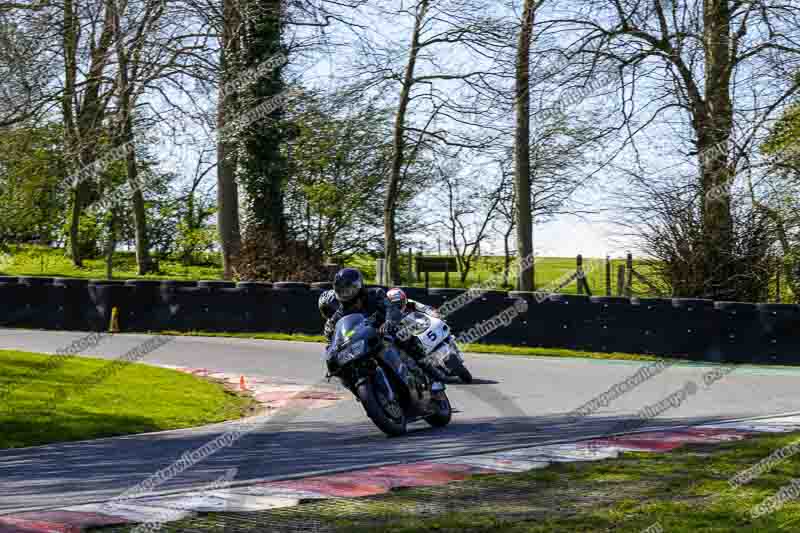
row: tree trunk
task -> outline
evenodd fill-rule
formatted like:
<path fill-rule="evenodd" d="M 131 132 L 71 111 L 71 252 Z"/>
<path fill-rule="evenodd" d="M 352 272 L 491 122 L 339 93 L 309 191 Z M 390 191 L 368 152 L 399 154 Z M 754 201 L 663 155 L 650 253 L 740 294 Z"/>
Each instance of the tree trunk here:
<path fill-rule="evenodd" d="M 236 169 L 238 161 L 236 144 L 219 133 L 217 145 L 217 182 L 218 230 L 223 262 L 224 278 L 229 281 L 233 276 L 233 263 L 241 244 L 239 213 L 239 195 L 236 180 Z M 230 73 L 235 70 L 232 65 L 239 49 L 237 33 L 240 22 L 240 14 L 235 0 L 224 0 L 224 22 L 221 47 L 221 57 L 220 62 L 223 82 L 231 80 Z M 217 122 L 218 132 L 224 132 L 229 119 L 235 112 L 235 96 L 232 90 L 225 91 L 223 83 L 220 89 Z"/>
<path fill-rule="evenodd" d="M 82 212 L 83 206 L 84 191 L 87 184 L 79 183 L 73 192 L 69 218 L 70 222 L 69 235 L 70 256 L 74 266 L 79 267 L 83 266 L 79 240 L 80 237 L 79 230 L 80 217 Z"/>
<path fill-rule="evenodd" d="M 511 233 L 513 232 L 513 228 L 510 228 L 504 235 L 504 267 L 503 278 L 504 280 L 503 285 L 508 287 L 509 283 L 510 267 L 511 261 L 510 244 L 509 242 Z"/>
<path fill-rule="evenodd" d="M 73 155 L 78 155 L 80 147 L 74 140 L 75 123 L 74 100 L 76 87 L 77 69 L 77 24 L 73 0 L 65 0 L 63 8 L 63 47 L 64 53 L 65 87 L 62 99 L 62 112 L 64 119 L 64 132 L 65 150 Z M 82 260 L 78 241 L 79 237 L 79 220 L 82 209 L 82 189 L 81 184 L 77 184 L 72 193 L 72 200 L 69 215 L 69 238 L 70 256 L 74 266 L 82 267 Z"/>
<path fill-rule="evenodd" d="M 136 251 L 136 256 L 139 275 L 145 275 L 153 270 L 152 263 L 149 252 L 149 242 L 145 206 L 143 194 L 140 190 L 134 192 L 132 199 L 135 229 Z"/>
<path fill-rule="evenodd" d="M 704 101 L 696 106 L 694 113 L 694 126 L 697 134 L 701 173 L 701 187 L 703 198 L 704 290 L 705 297 L 718 299 L 733 298 L 731 283 L 733 276 L 733 229 L 730 198 L 727 194 L 709 194 L 710 191 L 718 191 L 730 186 L 729 181 L 734 178 L 730 168 L 728 148 L 733 125 L 733 110 L 730 92 L 730 82 L 733 64 L 731 55 L 730 28 L 731 11 L 728 0 L 705 0 L 704 12 L 705 66 L 706 77 Z"/>
<path fill-rule="evenodd" d="M 113 279 L 113 258 L 116 245 L 116 215 L 113 205 L 109 217 L 109 223 L 108 230 L 109 234 L 107 244 L 105 256 L 106 260 L 106 276 L 108 280 Z"/>
<path fill-rule="evenodd" d="M 382 280 L 389 285 L 395 285 L 399 284 L 400 277 L 398 255 L 398 247 L 396 237 L 396 221 L 397 199 L 404 159 L 405 137 L 405 122 L 411 95 L 411 90 L 414 83 L 414 75 L 417 57 L 419 50 L 420 33 L 429 4 L 429 0 L 421 0 L 418 5 L 409 56 L 404 75 L 399 104 L 394 127 L 392 165 L 384 207 L 385 261 L 386 280 Z"/>
<path fill-rule="evenodd" d="M 113 11 L 106 6 L 103 22 L 103 29 L 97 42 L 92 42 L 89 71 L 83 84 L 83 93 L 81 98 L 77 97 L 76 92 L 78 73 L 77 51 L 80 28 L 73 0 L 66 0 L 63 9 L 64 32 L 63 43 L 65 78 L 65 89 L 61 102 L 64 116 L 65 146 L 78 162 L 78 171 L 96 160 L 96 144 L 101 136 L 107 101 L 100 95 L 105 83 L 103 74 L 108 61 L 108 54 L 114 34 L 113 25 Z M 76 185 L 69 214 L 71 258 L 75 266 L 82 267 L 82 260 L 79 239 L 79 225 L 81 215 L 86 204 L 91 200 L 94 188 L 90 182 L 84 181 Z M 76 109 L 76 100 L 81 100 L 81 106 Z"/>
<path fill-rule="evenodd" d="M 466 280 L 471 269 L 471 263 L 464 263 L 461 267 L 460 276 L 460 280 L 463 286 L 465 284 Z"/>
<path fill-rule="evenodd" d="M 516 210 L 516 227 L 518 258 L 520 262 L 533 254 L 533 220 L 531 202 L 530 139 L 530 50 L 536 5 L 535 0 L 525 0 L 521 26 L 517 47 L 515 100 L 516 116 L 515 141 L 515 174 L 514 178 Z M 532 291 L 534 287 L 533 266 L 518 271 L 517 289 L 521 291 Z"/>

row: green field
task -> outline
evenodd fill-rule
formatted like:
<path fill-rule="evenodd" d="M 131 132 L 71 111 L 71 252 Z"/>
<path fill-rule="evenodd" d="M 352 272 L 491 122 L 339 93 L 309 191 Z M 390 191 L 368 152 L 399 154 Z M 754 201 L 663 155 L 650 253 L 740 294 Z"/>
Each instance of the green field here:
<path fill-rule="evenodd" d="M 62 249 L 25 245 L 23 246 L 12 246 L 9 253 L 0 255 L 0 275 L 15 276 L 39 276 L 96 279 L 106 279 L 106 259 L 84 259 L 84 268 L 77 268 L 73 265 L 66 252 Z M 138 277 L 134 252 L 116 252 L 113 261 L 113 279 L 164 279 L 187 280 L 219 280 L 223 272 L 220 265 L 194 266 L 184 266 L 178 261 L 159 261 L 161 273 Z"/>
<path fill-rule="evenodd" d="M 184 373 L 140 364 L 128 364 L 108 373 L 111 361 L 80 357 L 69 357 L 56 364 L 53 356 L 11 351 L 0 350 L 0 449 L 199 426 L 241 417 L 253 406 L 252 399 L 228 392 L 221 386 Z M 101 374 L 104 379 L 94 379 Z"/>
<path fill-rule="evenodd" d="M 64 250 L 39 246 L 13 246 L 9 255 L 0 260 L 0 275 L 66 277 L 93 279 L 105 279 L 105 259 L 89 259 L 84 261 L 84 269 L 74 267 Z M 184 266 L 178 261 L 161 260 L 159 273 L 145 276 L 137 276 L 135 257 L 132 252 L 117 252 L 114 257 L 114 279 L 150 279 L 211 280 L 220 279 L 222 272 L 220 265 Z M 462 284 L 458 273 L 451 273 L 449 287 L 469 287 L 477 285 L 488 285 L 500 290 L 507 290 L 502 278 L 503 257 L 487 256 L 478 259 L 474 268 Z M 536 262 L 535 273 L 537 289 L 550 290 L 576 270 L 576 258 L 543 258 Z M 605 260 L 586 258 L 583 263 L 592 294 L 605 294 Z M 376 259 L 362 254 L 351 259 L 346 265 L 359 268 L 370 282 L 375 281 Z M 403 282 L 405 286 L 424 287 L 424 278 L 412 280 L 407 279 L 408 259 L 405 255 L 401 260 L 401 271 L 404 277 Z M 445 273 L 431 273 L 430 278 L 430 287 L 445 287 Z M 612 293 L 616 295 L 616 269 L 625 262 L 623 258 L 612 261 Z M 636 294 L 651 295 L 652 291 L 640 283 L 635 281 L 633 288 Z M 566 294 L 577 294 L 577 284 L 573 282 L 560 291 Z M 649 269 L 646 264 L 636 263 L 636 269 L 645 275 Z"/>

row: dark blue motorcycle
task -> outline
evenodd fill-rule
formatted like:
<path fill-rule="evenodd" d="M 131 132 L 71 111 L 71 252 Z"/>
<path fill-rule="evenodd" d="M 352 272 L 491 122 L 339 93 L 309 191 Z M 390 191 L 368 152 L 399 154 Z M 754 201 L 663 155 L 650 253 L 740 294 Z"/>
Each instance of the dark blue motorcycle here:
<path fill-rule="evenodd" d="M 391 336 L 382 337 L 372 321 L 364 315 L 356 313 L 345 316 L 337 322 L 333 339 L 326 355 L 329 376 L 335 377 L 356 396 L 375 425 L 390 437 L 406 434 L 408 423 L 423 419 L 433 427 L 442 427 L 448 425 L 452 416 L 452 409 L 443 384 L 434 381 L 420 368 L 412 357 L 399 348 Z"/>

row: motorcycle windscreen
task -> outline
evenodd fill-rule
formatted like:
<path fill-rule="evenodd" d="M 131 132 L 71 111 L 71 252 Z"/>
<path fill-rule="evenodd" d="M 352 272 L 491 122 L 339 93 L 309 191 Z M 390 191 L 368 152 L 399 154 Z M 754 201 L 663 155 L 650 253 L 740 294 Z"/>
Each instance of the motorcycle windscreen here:
<path fill-rule="evenodd" d="M 358 313 L 353 313 L 345 316 L 338 321 L 336 325 L 332 344 L 331 346 L 335 349 L 350 341 L 364 336 L 368 333 L 366 329 L 371 327 L 365 315 Z"/>

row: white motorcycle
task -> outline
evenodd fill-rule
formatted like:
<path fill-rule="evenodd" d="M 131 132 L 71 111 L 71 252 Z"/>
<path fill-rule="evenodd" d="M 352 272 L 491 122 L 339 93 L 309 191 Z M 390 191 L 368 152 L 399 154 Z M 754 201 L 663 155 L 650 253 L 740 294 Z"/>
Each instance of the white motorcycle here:
<path fill-rule="evenodd" d="M 448 326 L 443 320 L 418 312 L 411 312 L 402 319 L 401 328 L 416 339 L 426 355 L 425 359 L 432 367 L 440 372 L 445 376 L 455 376 L 465 383 L 471 383 L 473 379 L 472 375 L 465 365 L 463 357 Z"/>

